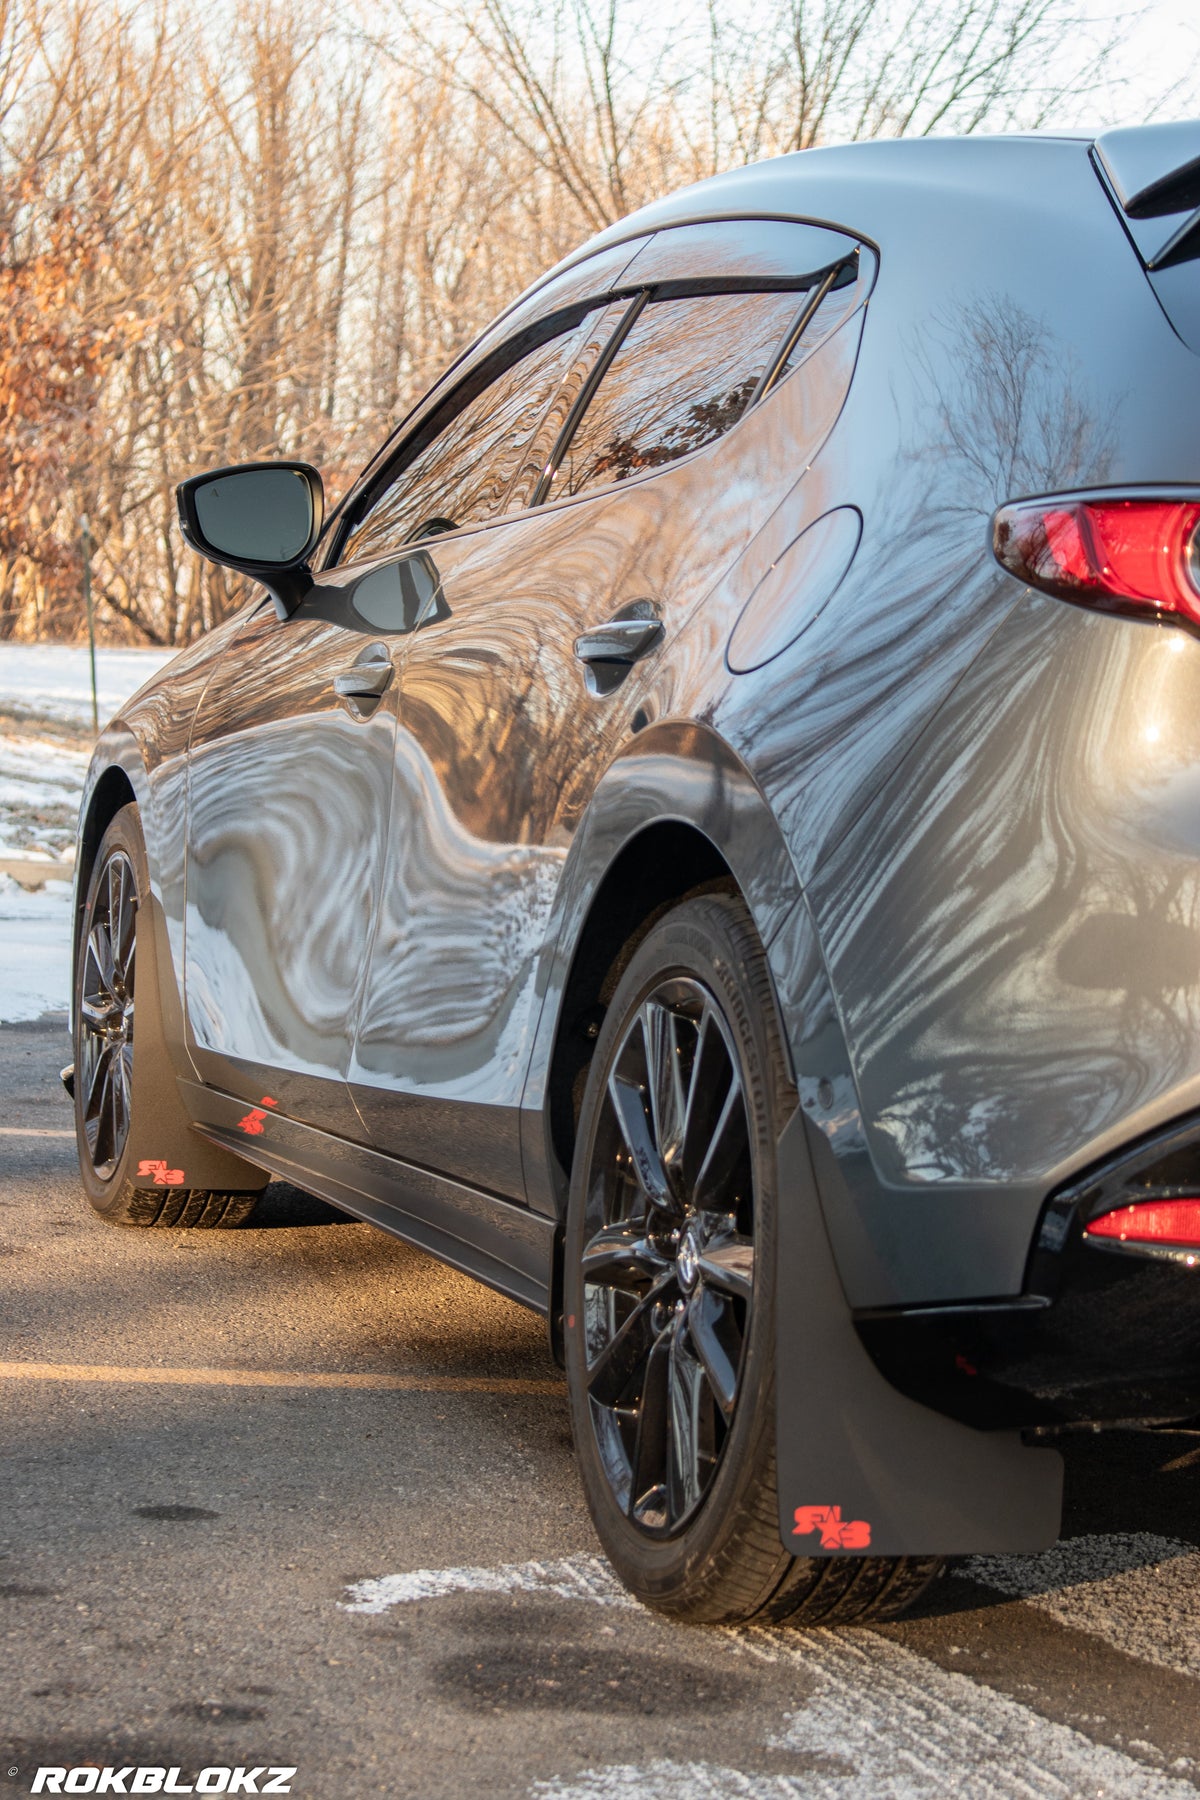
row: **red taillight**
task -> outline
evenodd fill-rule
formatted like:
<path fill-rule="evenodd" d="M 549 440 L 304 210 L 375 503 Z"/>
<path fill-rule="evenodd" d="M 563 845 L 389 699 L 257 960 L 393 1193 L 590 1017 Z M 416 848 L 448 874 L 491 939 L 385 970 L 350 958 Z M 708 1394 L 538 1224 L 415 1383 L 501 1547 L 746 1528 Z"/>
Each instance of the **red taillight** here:
<path fill-rule="evenodd" d="M 1103 1214 L 1091 1220 L 1085 1227 L 1085 1236 L 1138 1244 L 1187 1249 L 1200 1247 L 1200 1198 L 1188 1197 L 1134 1203 Z"/>
<path fill-rule="evenodd" d="M 1173 615 L 1200 628 L 1200 500 L 1101 497 L 1083 499 L 1068 496 L 1018 502 L 1001 508 L 994 519 L 993 546 L 998 560 L 1017 577 L 1046 591 L 1079 604 L 1122 613 Z"/>

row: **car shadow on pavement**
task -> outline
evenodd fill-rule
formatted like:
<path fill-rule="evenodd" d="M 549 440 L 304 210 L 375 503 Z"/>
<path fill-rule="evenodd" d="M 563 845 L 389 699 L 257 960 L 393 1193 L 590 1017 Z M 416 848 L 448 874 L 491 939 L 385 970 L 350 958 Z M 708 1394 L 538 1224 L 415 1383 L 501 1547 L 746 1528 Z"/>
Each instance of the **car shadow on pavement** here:
<path fill-rule="evenodd" d="M 340 1209 L 285 1182 L 273 1182 L 268 1185 L 251 1213 L 236 1230 L 247 1231 L 320 1226 L 353 1226 L 362 1222 Z"/>
<path fill-rule="evenodd" d="M 1059 1545 L 1047 1552 L 1010 1560 L 1015 1567 L 1025 1564 L 1019 1590 L 1026 1596 L 1053 1594 L 1065 1586 L 1084 1586 L 1143 1569 L 1163 1569 L 1163 1581 L 1169 1581 L 1172 1564 L 1193 1552 L 1194 1521 L 1200 1502 L 1200 1456 L 1194 1420 L 1178 1430 L 1122 1431 L 1067 1436 L 1059 1445 L 1066 1463 L 1063 1524 Z M 910 1620 L 1012 1607 L 1017 1595 L 988 1586 L 988 1558 L 952 1558 L 942 1579 L 933 1584 L 905 1617 Z"/>

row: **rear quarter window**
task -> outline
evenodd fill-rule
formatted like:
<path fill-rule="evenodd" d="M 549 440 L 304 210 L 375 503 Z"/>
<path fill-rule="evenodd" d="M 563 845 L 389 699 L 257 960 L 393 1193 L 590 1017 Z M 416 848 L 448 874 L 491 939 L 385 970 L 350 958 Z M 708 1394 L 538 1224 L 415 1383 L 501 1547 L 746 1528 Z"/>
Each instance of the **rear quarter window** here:
<path fill-rule="evenodd" d="M 549 496 L 554 499 L 575 495 L 663 466 L 707 444 L 727 431 L 745 410 L 807 296 L 793 292 L 709 295 L 651 301 L 633 324 L 563 454 Z"/>

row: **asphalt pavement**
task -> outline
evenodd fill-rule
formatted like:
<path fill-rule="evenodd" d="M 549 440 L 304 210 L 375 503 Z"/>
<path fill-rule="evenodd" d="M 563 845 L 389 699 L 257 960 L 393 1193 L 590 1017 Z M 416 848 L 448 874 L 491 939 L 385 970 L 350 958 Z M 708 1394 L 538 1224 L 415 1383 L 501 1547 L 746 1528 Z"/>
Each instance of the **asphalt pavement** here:
<path fill-rule="evenodd" d="M 1104 1796 L 1189 1800 L 1200 1788 L 1200 1438 L 1111 1435 L 1071 1446 L 1064 1540 L 1043 1558 L 974 1559 L 942 1578 L 911 1617 L 884 1628 L 809 1632 L 680 1628 L 629 1602 L 599 1556 L 574 1471 L 564 1393 L 538 1318 L 294 1189 L 275 1185 L 247 1228 L 223 1232 L 122 1231 L 96 1221 L 79 1190 L 69 1108 L 55 1075 L 68 1053 L 61 1025 L 0 1029 L 0 1796 L 31 1792 L 38 1769 L 164 1769 L 142 1791 L 218 1791 L 242 1769 L 242 1789 L 335 1800 L 374 1796 L 675 1800 L 933 1800 Z M 88 1775 L 62 1776 L 62 1792 L 102 1791 Z"/>

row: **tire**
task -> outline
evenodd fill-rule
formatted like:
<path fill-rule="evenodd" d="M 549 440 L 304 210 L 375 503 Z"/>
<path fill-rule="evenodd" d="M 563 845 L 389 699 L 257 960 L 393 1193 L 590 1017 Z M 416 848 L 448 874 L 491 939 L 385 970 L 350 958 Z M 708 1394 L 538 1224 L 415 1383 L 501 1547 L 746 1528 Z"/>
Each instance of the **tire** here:
<path fill-rule="evenodd" d="M 698 1622 L 770 1621 L 837 1622 L 893 1617 L 911 1603 L 942 1566 L 939 1558 L 793 1557 L 780 1540 L 775 1460 L 776 1142 L 796 1100 L 785 1063 L 765 955 L 743 902 L 724 893 L 689 899 L 661 918 L 640 942 L 617 985 L 599 1035 L 582 1103 L 565 1234 L 564 1343 L 573 1432 L 587 1503 L 602 1545 L 623 1583 L 643 1602 L 675 1617 Z"/>
<path fill-rule="evenodd" d="M 172 1185 L 140 1186 L 132 1179 L 133 1073 L 138 1044 L 134 1001 L 139 910 L 150 885 L 137 805 L 129 804 L 114 817 L 101 840 L 88 889 L 79 944 L 74 992 L 74 1099 L 76 1140 L 83 1186 L 92 1209 L 109 1223 L 142 1227 L 223 1227 L 241 1224 L 254 1208 L 258 1193 L 222 1192 Z"/>

